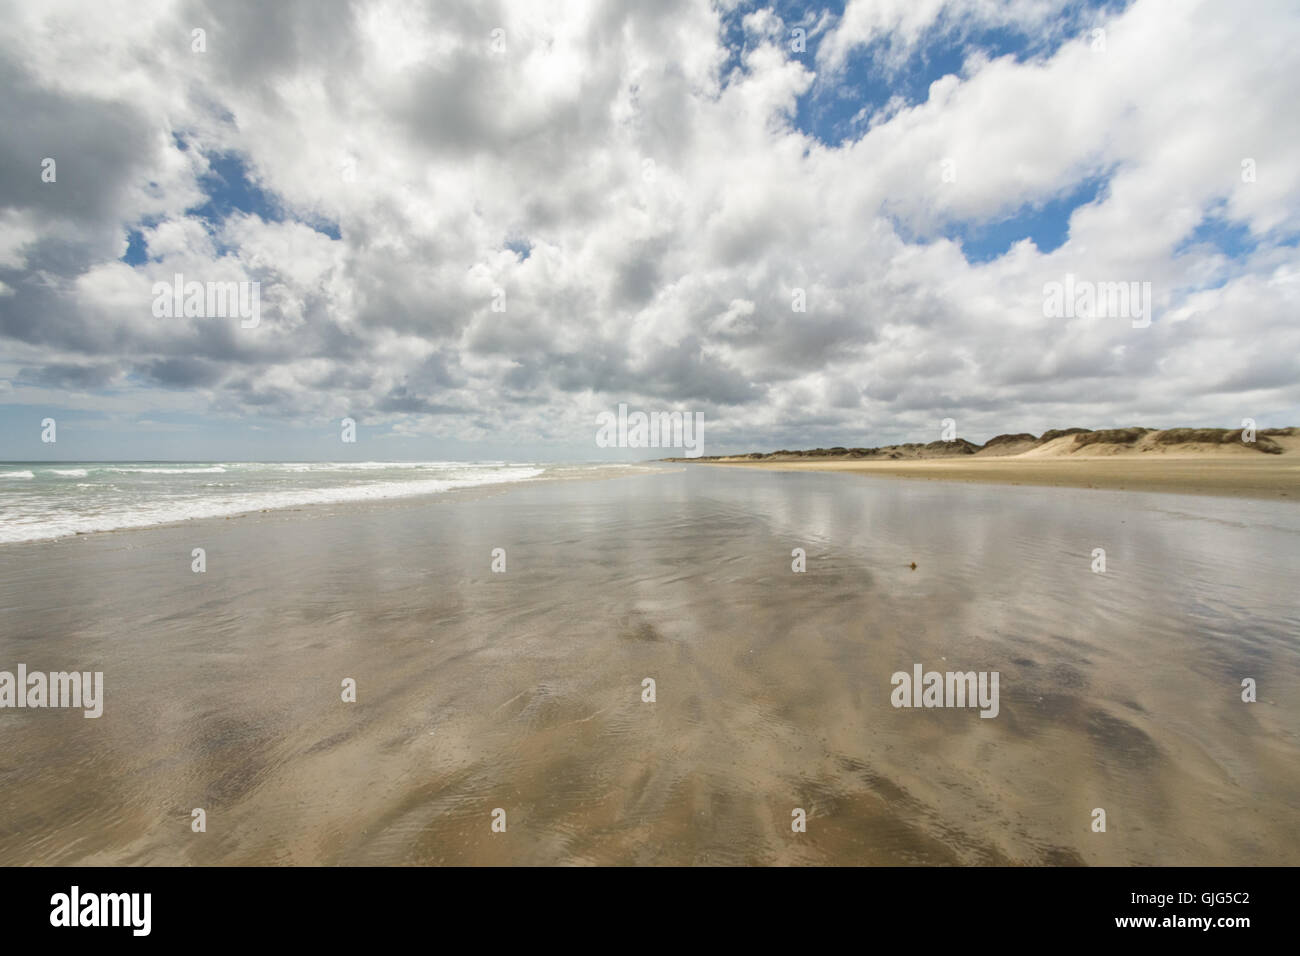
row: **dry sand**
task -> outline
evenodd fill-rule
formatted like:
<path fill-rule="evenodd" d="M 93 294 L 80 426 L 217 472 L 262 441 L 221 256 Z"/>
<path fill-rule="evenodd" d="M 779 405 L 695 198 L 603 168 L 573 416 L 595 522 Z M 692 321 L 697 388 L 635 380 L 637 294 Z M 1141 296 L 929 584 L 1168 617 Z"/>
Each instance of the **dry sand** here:
<path fill-rule="evenodd" d="M 1300 501 L 1300 436 L 1282 434 L 1271 439 L 1283 449 L 1281 454 L 1266 454 L 1235 444 L 1181 443 L 1166 446 L 1146 439 L 1129 445 L 1099 444 L 1078 446 L 1072 434 L 1010 455 L 986 457 L 980 453 L 941 458 L 906 458 L 899 460 L 833 457 L 797 458 L 783 456 L 756 460 L 739 457 L 714 459 L 703 463 L 789 471 L 843 471 L 880 477 L 1195 494 Z"/>

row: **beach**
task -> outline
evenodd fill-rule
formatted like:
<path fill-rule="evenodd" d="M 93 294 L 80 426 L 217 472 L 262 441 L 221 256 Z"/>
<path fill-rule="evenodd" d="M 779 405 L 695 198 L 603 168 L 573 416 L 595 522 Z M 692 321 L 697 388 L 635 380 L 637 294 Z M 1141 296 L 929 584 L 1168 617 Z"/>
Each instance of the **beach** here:
<path fill-rule="evenodd" d="M 986 483 L 1051 487 L 1160 492 L 1168 494 L 1207 495 L 1300 502 L 1300 455 L 1269 456 L 1265 455 L 1213 457 L 1169 456 L 1145 459 L 1128 457 L 1058 458 L 977 458 L 973 457 L 895 461 L 859 461 L 828 459 L 805 461 L 747 461 L 739 459 L 706 464 L 769 470 L 841 472 L 876 477 L 934 481 Z"/>
<path fill-rule="evenodd" d="M 666 465 L 571 480 L 529 479 L 398 499 L 333 502 L 0 546 L 0 669 L 103 671 L 103 716 L 53 709 L 0 710 L 0 864 L 310 864 L 317 865 L 866 864 L 1293 865 L 1300 861 L 1300 607 L 1295 596 L 1300 516 L 1286 501 L 922 480 L 861 481 L 850 475 Z M 891 675 L 914 668 L 999 673 L 999 709 L 893 707 Z M 1242 702 L 1242 678 L 1257 681 L 1258 701 Z M 804 549 L 807 570 L 792 572 L 793 549 Z M 192 549 L 205 549 L 206 570 L 193 571 Z M 796 809 L 806 814 L 806 833 L 791 830 Z M 1096 547 L 1106 550 L 1106 571 L 1094 572 Z M 1095 809 L 1106 810 L 1106 832 L 1094 831 Z"/>
<path fill-rule="evenodd" d="M 1040 437 L 1027 433 L 997 435 L 982 445 L 956 439 L 859 449 L 838 448 L 731 455 L 672 461 L 791 471 L 833 471 L 888 478 L 1136 491 L 1300 501 L 1300 429 L 1267 429 L 1257 434 L 1243 430 L 1186 428 L 1162 430 L 1136 427 L 1095 431 L 1075 428 L 1044 432 Z"/>

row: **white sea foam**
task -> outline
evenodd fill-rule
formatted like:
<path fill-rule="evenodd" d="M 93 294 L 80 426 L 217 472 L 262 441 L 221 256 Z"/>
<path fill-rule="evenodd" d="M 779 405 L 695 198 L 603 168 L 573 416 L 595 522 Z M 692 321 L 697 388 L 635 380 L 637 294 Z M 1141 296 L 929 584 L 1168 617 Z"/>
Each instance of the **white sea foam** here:
<path fill-rule="evenodd" d="M 42 540 L 103 531 L 133 529 L 194 519 L 232 516 L 240 513 L 438 494 L 455 489 L 524 480 L 544 474 L 544 467 L 454 462 L 334 463 L 254 463 L 200 464 L 164 467 L 143 463 L 123 463 L 87 469 L 42 469 L 45 481 L 23 482 L 22 491 L 6 493 L 5 507 L 0 513 L 0 544 Z M 99 479 L 66 484 L 46 473 L 82 477 L 91 472 Z M 32 471 L 0 472 L 0 477 L 34 478 Z M 219 473 L 227 475 L 220 483 L 193 477 Z M 71 486 L 79 490 L 74 499 L 67 496 Z M 159 481 L 159 476 L 174 476 L 174 481 Z"/>
<path fill-rule="evenodd" d="M 219 464 L 215 466 L 198 468 L 184 468 L 180 467 L 172 468 L 148 467 L 111 467 L 105 470 L 116 473 L 131 474 L 158 474 L 165 475 L 224 473 L 227 469 Z"/>

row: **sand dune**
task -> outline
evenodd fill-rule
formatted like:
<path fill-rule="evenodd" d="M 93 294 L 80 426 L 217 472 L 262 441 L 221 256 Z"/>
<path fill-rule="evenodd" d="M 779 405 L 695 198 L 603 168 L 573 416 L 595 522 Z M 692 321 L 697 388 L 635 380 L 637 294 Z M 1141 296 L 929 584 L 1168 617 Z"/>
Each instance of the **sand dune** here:
<path fill-rule="evenodd" d="M 789 470 L 849 471 L 891 477 L 1149 491 L 1300 500 L 1300 428 L 1258 430 L 1254 442 L 1244 442 L 1240 430 L 1199 428 L 1157 429 L 1135 428 L 1096 430 L 1078 428 L 1051 430 L 1038 437 L 1028 433 L 998 435 L 981 446 L 962 440 L 865 448 L 832 448 L 678 460 Z"/>

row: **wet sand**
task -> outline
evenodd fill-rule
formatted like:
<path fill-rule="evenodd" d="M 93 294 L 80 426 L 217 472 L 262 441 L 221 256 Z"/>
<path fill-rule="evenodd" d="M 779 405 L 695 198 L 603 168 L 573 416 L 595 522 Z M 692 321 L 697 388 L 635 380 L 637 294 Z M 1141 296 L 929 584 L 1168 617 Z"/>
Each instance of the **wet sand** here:
<path fill-rule="evenodd" d="M 104 670 L 104 717 L 54 710 L 0 710 L 0 863 L 6 864 L 1300 864 L 1300 613 L 1293 586 L 1300 568 L 1300 516 L 1288 503 L 918 481 L 854 482 L 835 475 L 679 466 L 628 479 L 527 483 L 490 492 L 296 511 L 0 547 L 0 668 Z M 919 662 L 927 668 L 1000 671 L 1000 715 L 984 720 L 972 709 L 893 709 L 889 675 Z M 1259 703 L 1240 702 L 1240 679 L 1258 679 Z M 1090 572 L 1092 548 L 1107 548 L 1108 572 Z M 807 549 L 807 573 L 791 573 L 792 548 Z M 193 547 L 207 548 L 207 573 L 191 572 Z M 489 570 L 494 547 L 507 549 L 507 573 Z M 358 702 L 341 702 L 340 682 L 356 679 Z M 792 809 L 807 810 L 807 833 L 791 832 Z M 1095 807 L 1107 809 L 1107 833 L 1090 831 Z M 207 833 L 191 832 L 194 807 L 206 809 Z M 643 678 L 657 680 L 657 702 L 642 702 Z M 493 809 L 506 810 L 507 832 L 491 832 Z"/>
<path fill-rule="evenodd" d="M 897 461 L 854 461 L 827 458 L 809 461 L 735 461 L 701 462 L 705 464 L 785 471 L 832 471 L 893 478 L 1136 491 L 1267 499 L 1300 503 L 1300 456 L 1252 454 L 1206 457 L 1166 455 L 1147 458 L 1126 457 L 1017 458 L 962 458 Z"/>

